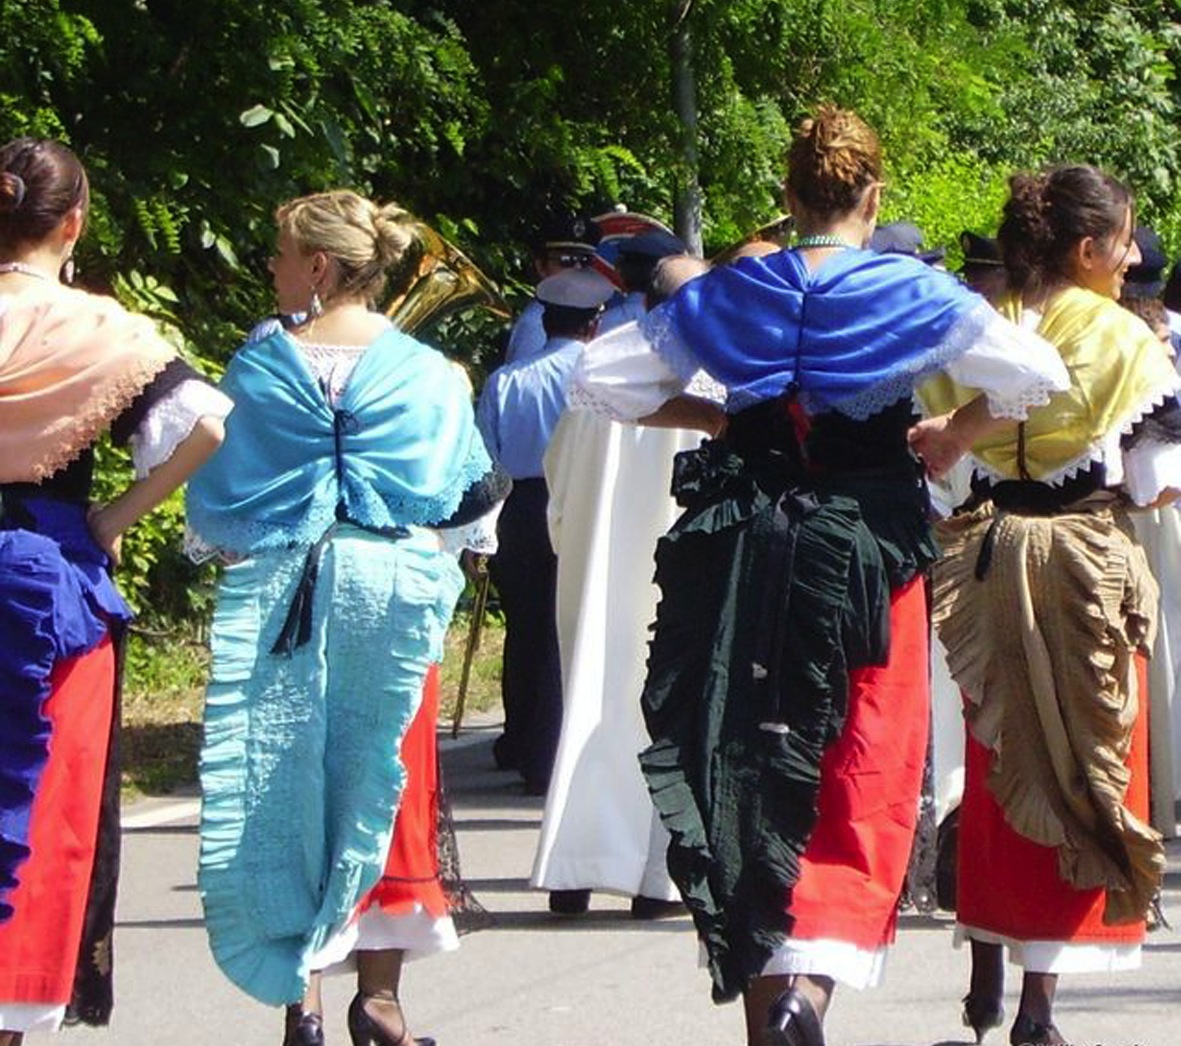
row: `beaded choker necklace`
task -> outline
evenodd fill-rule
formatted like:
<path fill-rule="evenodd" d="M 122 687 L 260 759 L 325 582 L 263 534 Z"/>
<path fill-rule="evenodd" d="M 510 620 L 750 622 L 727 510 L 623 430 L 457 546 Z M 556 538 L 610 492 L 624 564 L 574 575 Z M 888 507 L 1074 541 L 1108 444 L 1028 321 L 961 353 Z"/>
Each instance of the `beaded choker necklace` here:
<path fill-rule="evenodd" d="M 821 234 L 800 237 L 793 245 L 794 249 L 825 247 L 831 247 L 852 249 L 853 245 L 835 235 Z"/>
<path fill-rule="evenodd" d="M 33 267 L 21 262 L 8 262 L 4 263 L 0 263 L 0 274 L 14 273 L 18 273 L 41 279 L 49 280 L 51 277 Z"/>

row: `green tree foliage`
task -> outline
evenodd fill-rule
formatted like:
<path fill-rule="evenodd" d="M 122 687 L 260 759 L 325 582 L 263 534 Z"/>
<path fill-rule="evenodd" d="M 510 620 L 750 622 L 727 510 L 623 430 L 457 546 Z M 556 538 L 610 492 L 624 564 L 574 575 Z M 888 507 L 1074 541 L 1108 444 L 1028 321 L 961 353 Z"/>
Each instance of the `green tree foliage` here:
<path fill-rule="evenodd" d="M 682 133 L 672 101 L 672 18 L 685 12 L 692 38 L 706 250 L 721 248 L 779 213 L 783 160 L 792 126 L 821 99 L 855 107 L 881 132 L 888 164 L 885 217 L 914 219 L 932 243 L 953 244 L 961 228 L 995 229 L 1010 171 L 1067 159 L 1097 162 L 1126 178 L 1169 245 L 1181 250 L 1181 82 L 1181 32 L 1165 2 L 1090 0 L 674 0 L 625 5 L 596 1 L 550 8 L 521 0 L 201 0 L 6 0 L 0 7 L 0 140 L 25 133 L 61 136 L 79 151 L 93 177 L 93 215 L 79 258 L 83 281 L 157 317 L 198 365 L 215 375 L 251 324 L 271 308 L 266 268 L 274 207 L 294 195 L 339 184 L 403 204 L 437 227 L 521 302 L 530 287 L 526 241 L 548 210 L 598 210 L 619 202 L 671 222 L 676 191 L 685 181 Z M 181 510 L 175 501 L 128 546 L 126 586 L 145 605 L 185 611 L 168 593 L 192 589 L 175 552 Z M 481 369 L 496 356 L 500 324 L 472 315 L 449 319 L 434 334 L 444 347 Z"/>

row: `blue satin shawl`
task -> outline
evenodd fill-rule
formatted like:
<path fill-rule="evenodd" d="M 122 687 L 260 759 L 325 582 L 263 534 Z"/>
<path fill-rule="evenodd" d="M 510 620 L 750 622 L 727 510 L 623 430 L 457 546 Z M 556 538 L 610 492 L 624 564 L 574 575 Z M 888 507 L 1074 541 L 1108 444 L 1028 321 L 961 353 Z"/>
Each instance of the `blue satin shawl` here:
<path fill-rule="evenodd" d="M 702 368 L 729 389 L 729 409 L 737 409 L 778 396 L 793 385 L 810 414 L 833 410 L 861 420 L 912 392 L 917 383 L 966 351 L 977 340 L 991 310 L 983 298 L 961 285 L 953 276 L 908 257 L 848 249 L 832 256 L 811 273 L 798 253 L 788 250 L 722 267 L 686 284 L 676 296 L 642 320 L 655 349 L 684 377 Z"/>
<path fill-rule="evenodd" d="M 342 512 L 351 522 L 374 529 L 437 523 L 452 515 L 466 489 L 492 466 L 474 422 L 469 386 L 460 371 L 437 351 L 392 328 L 371 344 L 357 363 L 335 408 L 317 383 L 293 337 L 281 330 L 247 344 L 234 356 L 220 387 L 234 402 L 222 447 L 189 482 L 186 501 L 188 526 L 207 544 L 238 555 L 314 543 Z"/>

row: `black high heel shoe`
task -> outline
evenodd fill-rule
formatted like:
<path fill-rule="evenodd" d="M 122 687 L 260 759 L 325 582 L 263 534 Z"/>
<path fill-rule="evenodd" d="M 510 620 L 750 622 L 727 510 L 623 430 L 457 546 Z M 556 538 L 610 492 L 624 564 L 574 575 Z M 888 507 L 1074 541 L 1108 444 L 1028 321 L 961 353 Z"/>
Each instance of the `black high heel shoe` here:
<path fill-rule="evenodd" d="M 983 1042 L 984 1036 L 988 1031 L 1001 1025 L 1004 1020 L 1004 1009 L 1000 1000 L 982 996 L 975 996 L 970 993 L 962 999 L 963 1007 L 962 1019 L 964 1026 L 972 1028 L 978 1044 Z"/>
<path fill-rule="evenodd" d="M 1062 1035 L 1052 1022 L 1044 1024 L 1036 1022 L 1026 1015 L 1019 1013 L 1011 1029 L 1009 1039 L 1011 1046 L 1063 1046 L 1066 1042 Z"/>
<path fill-rule="evenodd" d="M 366 999 L 376 999 L 382 1002 L 382 996 L 366 996 L 359 993 L 353 998 L 348 1011 L 347 1024 L 353 1046 L 410 1046 L 415 1043 L 419 1046 L 437 1046 L 434 1038 L 420 1036 L 416 1037 L 410 1035 L 403 1016 L 401 1033 L 396 1037 L 377 1020 L 368 1013 L 365 1007 Z M 397 1000 L 391 997 L 387 1000 L 397 1006 Z"/>
<path fill-rule="evenodd" d="M 793 987 L 779 996 L 769 1010 L 768 1018 L 767 1041 L 773 1046 L 826 1046 L 821 1021 L 812 1003 L 804 993 Z"/>
<path fill-rule="evenodd" d="M 322 1023 L 322 1015 L 304 1011 L 300 1004 L 287 1006 L 284 1046 L 326 1046 Z"/>

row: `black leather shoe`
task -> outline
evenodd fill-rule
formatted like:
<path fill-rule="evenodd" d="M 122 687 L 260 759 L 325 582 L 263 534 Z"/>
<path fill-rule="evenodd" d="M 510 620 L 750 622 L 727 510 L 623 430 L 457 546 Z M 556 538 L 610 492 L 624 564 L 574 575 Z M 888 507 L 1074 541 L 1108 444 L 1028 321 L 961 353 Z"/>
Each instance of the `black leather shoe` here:
<path fill-rule="evenodd" d="M 378 996 L 368 997 L 359 993 L 351 1001 L 347 1016 L 347 1025 L 353 1046 L 427 1046 L 436 1046 L 436 1040 L 430 1037 L 410 1035 L 397 1003 L 393 996 Z M 372 998 L 379 1003 L 384 999 L 387 1007 L 397 1012 L 402 1024 L 400 1035 L 396 1037 L 366 1010 L 366 998 Z"/>
<path fill-rule="evenodd" d="M 970 993 L 964 997 L 962 1019 L 964 1026 L 972 1028 L 978 1044 L 982 1042 L 986 1033 L 990 1030 L 1001 1025 L 1004 1019 L 1004 1009 L 1000 1000 L 982 996 L 975 996 Z"/>
<path fill-rule="evenodd" d="M 549 911 L 554 914 L 573 916 L 585 914 L 589 908 L 591 893 L 590 889 L 570 889 L 549 891 L 548 904 Z"/>
<path fill-rule="evenodd" d="M 1066 1041 L 1052 1022 L 1043 1024 L 1034 1021 L 1026 1015 L 1019 1013 L 1011 1029 L 1009 1039 L 1011 1046 L 1065 1046 Z"/>
<path fill-rule="evenodd" d="M 823 1027 L 814 1007 L 806 995 L 794 987 L 779 996 L 771 1006 L 768 1017 L 767 1042 L 774 1046 L 825 1046 Z"/>
<path fill-rule="evenodd" d="M 325 1046 L 321 1014 L 304 1012 L 301 1005 L 292 1005 L 287 1007 L 284 1046 Z"/>
<path fill-rule="evenodd" d="M 517 770 L 517 759 L 515 754 L 507 743 L 503 733 L 493 742 L 492 751 L 494 763 L 497 770 L 504 771 Z"/>
<path fill-rule="evenodd" d="M 687 909 L 683 902 L 660 899 L 639 895 L 631 899 L 630 912 L 632 918 L 638 920 L 652 920 L 682 916 L 687 913 Z"/>

